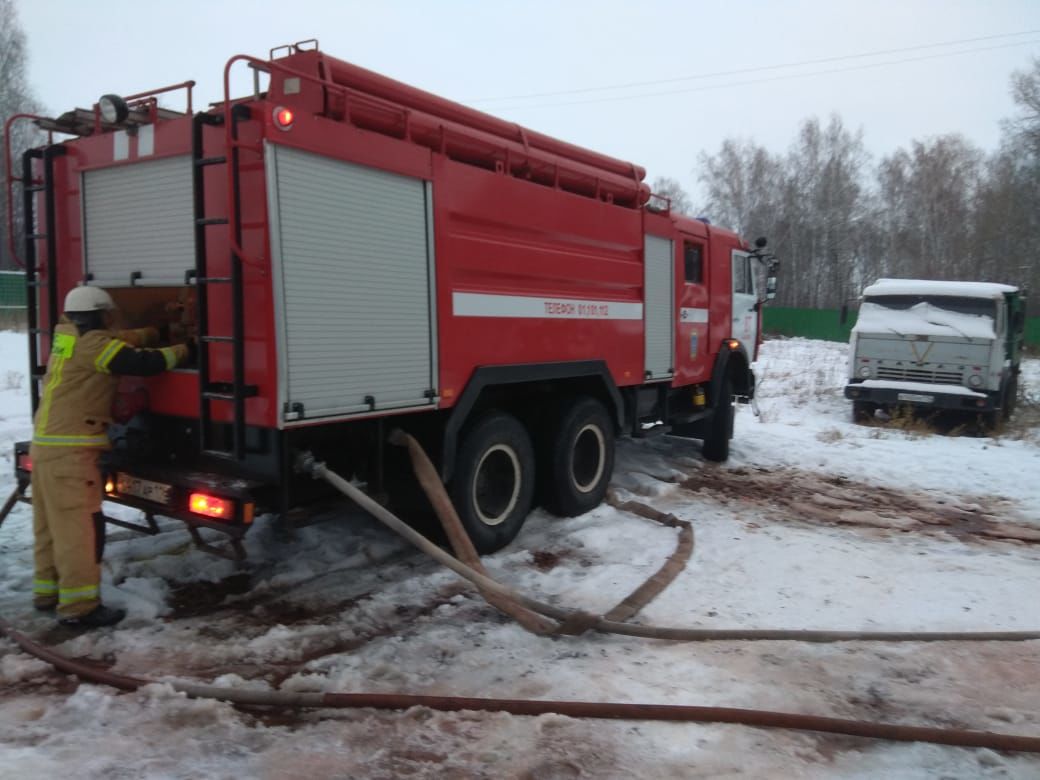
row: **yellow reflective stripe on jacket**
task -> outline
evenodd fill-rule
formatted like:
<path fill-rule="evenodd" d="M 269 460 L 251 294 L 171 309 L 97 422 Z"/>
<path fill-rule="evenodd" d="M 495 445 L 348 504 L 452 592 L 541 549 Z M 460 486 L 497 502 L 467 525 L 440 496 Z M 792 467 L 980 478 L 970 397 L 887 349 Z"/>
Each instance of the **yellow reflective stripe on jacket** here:
<path fill-rule="evenodd" d="M 56 581 L 48 580 L 40 580 L 38 579 L 33 581 L 33 590 L 34 594 L 46 595 L 55 594 L 58 592 L 58 585 Z"/>
<path fill-rule="evenodd" d="M 90 585 L 77 588 L 61 588 L 59 592 L 59 603 L 63 605 L 98 599 L 99 593 L 99 587 L 95 585 Z"/>
<path fill-rule="evenodd" d="M 102 373 L 110 374 L 109 365 L 119 351 L 128 345 L 126 342 L 119 339 L 111 339 L 99 355 L 95 359 L 94 363 L 97 370 Z"/>
<path fill-rule="evenodd" d="M 66 334 L 56 334 L 52 355 L 51 378 L 45 387 L 41 404 L 36 429 L 42 432 L 46 430 L 54 393 L 61 383 L 64 364 L 67 359 L 66 355 L 71 356 L 75 338 L 66 336 Z M 72 338 L 72 345 L 67 345 L 64 339 Z M 61 349 L 58 348 L 61 341 Z"/>
<path fill-rule="evenodd" d="M 168 370 L 172 370 L 178 365 L 178 358 L 176 353 L 173 348 L 168 347 L 164 347 L 159 350 L 162 354 L 164 358 L 167 371 Z"/>
<path fill-rule="evenodd" d="M 62 446 L 77 447 L 108 446 L 110 442 L 106 434 L 64 435 L 53 435 L 39 434 L 33 436 L 33 443 L 43 446 Z"/>
<path fill-rule="evenodd" d="M 71 358 L 73 354 L 76 342 L 76 337 L 70 334 L 60 333 L 55 333 L 52 348 L 53 353 L 65 359 Z"/>

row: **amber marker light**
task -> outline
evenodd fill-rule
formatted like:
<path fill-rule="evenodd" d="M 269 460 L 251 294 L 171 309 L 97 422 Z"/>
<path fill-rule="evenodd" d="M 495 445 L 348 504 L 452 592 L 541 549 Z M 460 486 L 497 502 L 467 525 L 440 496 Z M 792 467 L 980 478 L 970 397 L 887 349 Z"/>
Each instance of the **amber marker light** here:
<path fill-rule="evenodd" d="M 216 519 L 230 519 L 233 514 L 233 502 L 202 493 L 192 493 L 189 498 L 189 508 L 191 512 Z"/>
<path fill-rule="evenodd" d="M 731 350 L 735 350 L 739 348 L 740 344 L 739 340 L 732 339 L 727 340 L 727 345 Z"/>
<path fill-rule="evenodd" d="M 112 479 L 110 478 L 106 480 L 104 487 L 105 493 L 109 495 L 115 495 L 115 485 Z"/>

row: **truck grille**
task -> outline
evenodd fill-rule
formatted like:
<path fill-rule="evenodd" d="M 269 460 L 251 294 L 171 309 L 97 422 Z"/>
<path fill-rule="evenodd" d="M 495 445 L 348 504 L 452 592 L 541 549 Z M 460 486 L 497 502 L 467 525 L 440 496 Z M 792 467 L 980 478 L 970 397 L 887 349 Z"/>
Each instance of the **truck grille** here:
<path fill-rule="evenodd" d="M 879 366 L 877 370 L 877 379 L 910 381 L 931 384 L 962 384 L 963 376 L 960 371 L 938 370 L 925 368 L 891 367 Z"/>

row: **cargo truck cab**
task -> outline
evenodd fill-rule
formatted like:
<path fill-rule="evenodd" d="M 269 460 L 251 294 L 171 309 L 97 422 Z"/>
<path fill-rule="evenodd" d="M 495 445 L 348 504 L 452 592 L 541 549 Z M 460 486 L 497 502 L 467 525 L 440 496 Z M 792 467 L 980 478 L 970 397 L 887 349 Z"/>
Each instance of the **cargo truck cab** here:
<path fill-rule="evenodd" d="M 849 351 L 849 379 L 844 395 L 853 402 L 854 418 L 864 420 L 883 408 L 943 409 L 979 413 L 990 428 L 1009 417 L 1015 406 L 1024 324 L 1024 299 L 1019 288 L 1001 284 L 920 280 L 882 279 L 865 289 L 859 315 L 851 335 Z"/>

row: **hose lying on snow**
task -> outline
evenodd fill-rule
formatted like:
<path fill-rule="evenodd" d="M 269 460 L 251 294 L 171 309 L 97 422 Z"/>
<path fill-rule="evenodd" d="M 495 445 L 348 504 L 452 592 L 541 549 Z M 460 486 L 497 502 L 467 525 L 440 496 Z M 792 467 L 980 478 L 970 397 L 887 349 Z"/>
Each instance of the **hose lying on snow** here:
<path fill-rule="evenodd" d="M 412 436 L 398 429 L 391 432 L 390 443 L 408 449 L 416 477 L 439 518 L 458 559 L 482 575 L 487 573 L 434 466 L 416 439 Z M 613 505 L 623 510 L 634 512 L 654 521 L 679 529 L 677 548 L 661 568 L 606 614 L 604 619 L 614 621 L 624 621 L 634 616 L 676 578 L 690 558 L 693 550 L 693 533 L 691 524 L 647 506 L 630 502 L 620 503 L 612 501 Z M 597 617 L 583 613 L 575 613 L 575 619 L 558 625 L 509 599 L 487 591 L 479 591 L 488 603 L 513 617 L 527 630 L 540 635 L 559 633 L 580 634 L 589 628 L 588 621 Z"/>
<path fill-rule="evenodd" d="M 579 610 L 565 609 L 531 598 L 508 587 L 469 567 L 443 550 L 349 482 L 313 458 L 310 453 L 302 453 L 297 460 L 297 468 L 317 479 L 324 479 L 370 514 L 424 552 L 472 583 L 482 592 L 490 592 L 564 625 L 576 627 L 576 634 L 587 628 L 601 632 L 647 638 L 686 641 L 727 640 L 754 640 L 820 642 L 859 641 L 1023 641 L 1040 639 L 1040 631 L 996 632 L 878 632 L 759 629 L 699 629 L 637 625 L 612 620 Z M 445 490 L 438 479 L 439 491 Z"/>
<path fill-rule="evenodd" d="M 726 723 L 760 727 L 812 731 L 898 741 L 912 741 L 1006 751 L 1040 753 L 1040 738 L 971 730 L 901 725 L 740 708 L 569 701 L 524 700 L 367 693 L 316 693 L 238 689 L 178 682 L 169 682 L 173 689 L 190 697 L 212 699 L 245 706 L 269 706 L 285 708 L 366 708 L 393 710 L 423 707 L 441 711 L 470 711 L 503 712 L 520 716 L 556 714 L 577 718 L 642 720 L 679 722 Z M 14 629 L 0 617 L 0 634 L 8 637 L 26 652 L 65 672 L 87 681 L 131 691 L 158 681 L 110 672 L 66 657 L 40 645 Z"/>
<path fill-rule="evenodd" d="M 761 727 L 804 730 L 899 741 L 915 741 L 998 750 L 1040 753 L 1040 738 L 969 730 L 900 725 L 739 708 L 595 702 L 551 701 L 356 693 L 310 693 L 246 690 L 170 681 L 172 689 L 194 698 L 216 699 L 239 705 L 290 708 L 369 708 L 398 710 L 418 706 L 444 711 L 488 711 L 530 716 L 553 713 L 576 718 L 588 718 L 727 723 Z M 324 478 L 388 526 L 486 592 L 563 623 L 581 623 L 601 631 L 669 639 L 782 639 L 808 641 L 835 641 L 855 639 L 929 640 L 944 639 L 1030 639 L 1040 637 L 1039 632 L 941 633 L 754 631 L 673 629 L 633 626 L 580 612 L 556 608 L 518 594 L 451 557 L 322 464 L 307 456 L 300 458 L 300 467 L 317 478 Z M 158 681 L 114 673 L 70 659 L 31 640 L 0 618 L 0 632 L 28 653 L 79 679 L 133 691 Z"/>

